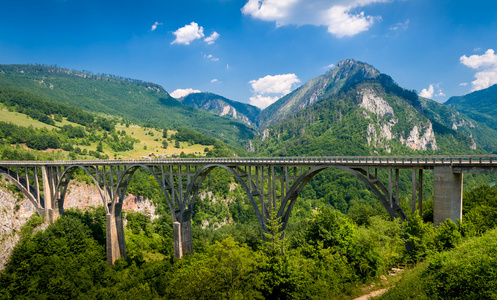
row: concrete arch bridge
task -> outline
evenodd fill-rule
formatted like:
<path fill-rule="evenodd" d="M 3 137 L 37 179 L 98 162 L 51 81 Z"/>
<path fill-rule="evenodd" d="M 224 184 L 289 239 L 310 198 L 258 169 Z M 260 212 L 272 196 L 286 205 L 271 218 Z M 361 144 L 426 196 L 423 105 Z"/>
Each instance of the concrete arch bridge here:
<path fill-rule="evenodd" d="M 73 173 L 78 169 L 84 170 L 98 188 L 102 202 L 106 210 L 107 230 L 107 260 L 110 265 L 117 259 L 126 255 L 122 217 L 122 203 L 130 180 L 135 172 L 141 168 L 147 170 L 156 180 L 164 194 L 174 221 L 174 254 L 179 258 L 185 253 L 192 253 L 191 218 L 197 196 L 202 182 L 213 168 L 221 168 L 231 173 L 244 190 L 249 198 L 263 232 L 267 232 L 267 220 L 273 210 L 281 220 L 283 231 L 286 227 L 293 207 L 299 194 L 310 180 L 318 173 L 329 168 L 336 168 L 350 173 L 369 187 L 379 199 L 391 217 L 406 220 L 407 216 L 399 204 L 399 170 L 404 169 L 412 170 L 412 201 L 413 211 L 417 200 L 421 209 L 423 182 L 423 170 L 434 169 L 434 223 L 438 224 L 449 218 L 454 221 L 462 217 L 462 193 L 463 173 L 497 173 L 497 156 L 472 156 L 360 157 L 285 157 L 263 158 L 200 158 L 133 160 L 35 161 L 0 161 L 0 174 L 15 184 L 34 205 L 39 213 L 52 222 L 64 212 L 64 199 Z M 382 182 L 378 177 L 378 169 L 386 169 L 388 173 L 388 182 Z"/>

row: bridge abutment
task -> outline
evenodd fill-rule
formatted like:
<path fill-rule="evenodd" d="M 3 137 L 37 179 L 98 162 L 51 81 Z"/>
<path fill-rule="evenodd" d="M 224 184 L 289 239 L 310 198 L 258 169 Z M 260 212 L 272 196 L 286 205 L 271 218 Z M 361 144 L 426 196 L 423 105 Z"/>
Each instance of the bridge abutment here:
<path fill-rule="evenodd" d="M 123 225 L 122 214 L 122 204 L 118 203 L 114 203 L 114 210 L 111 204 L 109 204 L 109 212 L 106 216 L 106 245 L 107 261 L 109 265 L 113 264 L 116 260 L 122 257 L 126 257 L 125 245 Z"/>
<path fill-rule="evenodd" d="M 434 225 L 436 226 L 450 218 L 454 222 L 462 218 L 463 183 L 463 173 L 453 173 L 453 168 L 449 166 L 441 166 L 439 167 L 434 167 L 434 201 L 433 205 Z"/>

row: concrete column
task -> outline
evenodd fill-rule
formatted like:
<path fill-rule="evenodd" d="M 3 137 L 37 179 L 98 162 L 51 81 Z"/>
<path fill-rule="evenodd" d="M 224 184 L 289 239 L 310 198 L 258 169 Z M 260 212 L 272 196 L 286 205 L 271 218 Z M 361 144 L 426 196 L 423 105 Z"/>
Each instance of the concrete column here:
<path fill-rule="evenodd" d="M 106 216 L 106 243 L 107 261 L 109 265 L 113 264 L 116 260 L 122 257 L 126 258 L 125 244 L 123 227 L 122 214 L 122 204 L 116 203 L 113 211 L 109 206 L 109 212 Z"/>
<path fill-rule="evenodd" d="M 434 225 L 436 226 L 448 219 L 450 219 L 455 222 L 462 218 L 463 180 L 463 173 L 454 174 L 452 167 L 441 166 L 441 167 L 434 167 L 434 205 L 433 203 Z"/>
<path fill-rule="evenodd" d="M 55 222 L 58 217 L 58 212 L 54 212 L 53 205 L 53 198 L 51 185 L 52 181 L 51 175 L 48 170 L 46 166 L 42 166 L 41 168 L 42 172 L 43 192 L 44 201 L 45 221 L 51 223 Z"/>
<path fill-rule="evenodd" d="M 181 227 L 181 234 L 182 250 L 183 254 L 193 254 L 192 232 L 191 229 L 191 218 L 187 219 L 187 220 L 182 222 Z"/>
<path fill-rule="evenodd" d="M 182 242 L 181 225 L 179 222 L 175 222 L 173 223 L 174 243 L 174 257 L 179 259 L 183 256 L 182 247 Z"/>

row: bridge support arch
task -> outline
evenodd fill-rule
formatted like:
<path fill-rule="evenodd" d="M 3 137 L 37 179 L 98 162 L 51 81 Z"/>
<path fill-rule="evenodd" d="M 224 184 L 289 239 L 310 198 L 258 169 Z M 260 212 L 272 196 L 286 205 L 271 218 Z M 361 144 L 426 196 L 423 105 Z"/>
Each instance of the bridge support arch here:
<path fill-rule="evenodd" d="M 230 166 L 214 164 L 202 167 L 193 178 L 188 188 L 185 199 L 189 208 L 193 210 L 194 202 L 202 182 L 210 171 L 217 167 L 222 168 L 232 173 L 245 191 L 252 204 L 263 232 L 263 240 L 265 237 L 264 232 L 269 233 L 266 225 L 272 210 L 276 210 L 276 218 L 280 219 L 281 225 L 280 230 L 282 231 L 286 229 L 294 205 L 299 195 L 310 180 L 320 172 L 330 168 L 336 168 L 355 176 L 369 187 L 382 203 L 392 219 L 397 218 L 407 221 L 407 217 L 399 204 L 398 197 L 399 171 L 395 169 L 396 177 L 392 180 L 392 169 L 389 170 L 389 184 L 387 189 L 377 177 L 377 170 L 372 174 L 368 168 L 351 168 L 343 166 L 332 166 L 320 165 L 306 168 L 296 167 L 263 165 L 255 166 Z M 392 191 L 396 186 L 396 196 Z"/>
<path fill-rule="evenodd" d="M 286 228 L 293 207 L 300 193 L 311 179 L 320 172 L 328 168 L 336 168 L 354 175 L 373 191 L 392 218 L 408 219 L 399 204 L 399 169 L 412 169 L 412 182 L 413 210 L 415 209 L 416 191 L 421 205 L 423 177 L 423 170 L 432 169 L 435 175 L 434 195 L 434 211 L 435 225 L 449 218 L 455 221 L 461 218 L 463 173 L 497 173 L 497 156 L 475 156 L 386 157 L 320 157 L 244 158 L 211 158 L 135 161 L 114 160 L 102 161 L 66 161 L 50 162 L 0 161 L 0 173 L 12 182 L 27 196 L 40 214 L 46 216 L 47 220 L 54 221 L 63 213 L 64 199 L 71 176 L 76 168 L 81 168 L 89 174 L 97 187 L 106 210 L 107 226 L 107 244 L 108 262 L 113 263 L 117 258 L 126 256 L 122 218 L 122 203 L 130 179 L 138 168 L 144 167 L 153 175 L 164 193 L 172 215 L 177 257 L 192 251 L 191 228 L 191 219 L 197 194 L 205 177 L 213 168 L 220 167 L 232 173 L 248 195 L 263 231 L 267 232 L 267 219 L 275 210 L 282 223 L 282 229 Z M 388 170 L 388 185 L 382 183 L 377 173 L 378 169 Z M 419 184 L 415 177 L 419 170 Z"/>

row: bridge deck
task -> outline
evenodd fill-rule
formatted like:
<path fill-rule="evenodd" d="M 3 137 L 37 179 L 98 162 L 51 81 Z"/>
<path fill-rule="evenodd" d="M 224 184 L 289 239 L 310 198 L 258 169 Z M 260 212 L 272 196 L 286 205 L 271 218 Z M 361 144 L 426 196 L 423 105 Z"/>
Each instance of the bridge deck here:
<path fill-rule="evenodd" d="M 242 158 L 177 158 L 155 159 L 143 159 L 137 160 L 133 159 L 121 160 L 87 160 L 65 161 L 0 161 L 0 166 L 66 166 L 77 165 L 81 166 L 110 165 L 130 165 L 134 164 L 157 165 L 200 165 L 213 164 L 236 165 L 250 166 L 251 165 L 280 165 L 289 166 L 332 165 L 366 167 L 383 167 L 432 169 L 437 166 L 450 166 L 462 172 L 475 167 L 497 167 L 497 155 L 473 156 L 459 156 L 366 156 L 362 157 L 358 156 L 330 157 L 276 157 L 254 158 L 250 157 Z"/>

